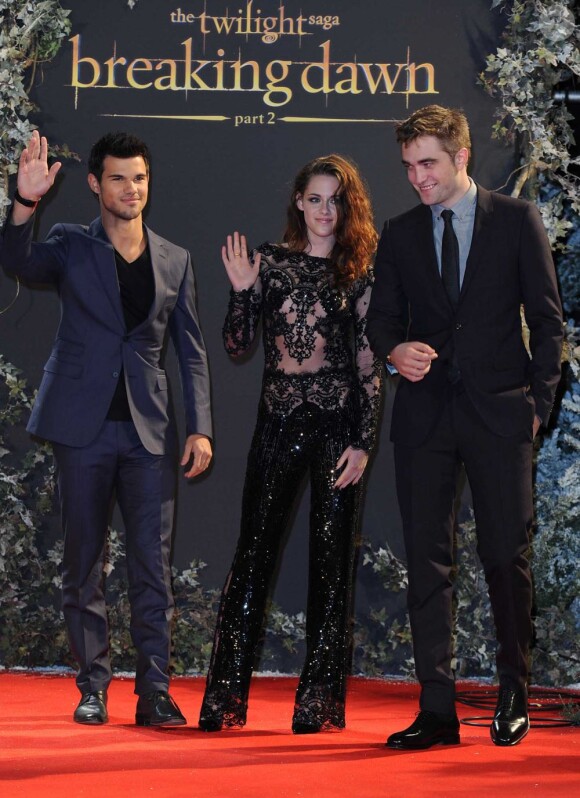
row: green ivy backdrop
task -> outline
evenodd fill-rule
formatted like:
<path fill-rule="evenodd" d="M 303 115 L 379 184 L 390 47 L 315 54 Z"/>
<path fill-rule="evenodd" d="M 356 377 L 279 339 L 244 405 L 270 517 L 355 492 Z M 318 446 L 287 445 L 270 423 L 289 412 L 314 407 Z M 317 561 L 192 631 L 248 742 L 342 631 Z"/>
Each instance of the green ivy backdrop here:
<path fill-rule="evenodd" d="M 553 100 L 554 88 L 572 76 L 580 76 L 579 35 L 571 0 L 494 0 L 491 7 L 500 8 L 507 17 L 502 47 L 489 56 L 480 85 L 498 100 L 498 119 L 491 134 L 517 144 L 521 162 L 506 188 L 538 203 L 555 252 L 567 321 L 566 362 L 558 413 L 554 428 L 537 443 L 536 472 L 536 527 L 532 552 L 535 581 L 536 644 L 533 652 L 532 681 L 544 685 L 567 685 L 580 682 L 580 660 L 577 649 L 580 615 L 578 563 L 580 559 L 580 331 L 574 322 L 580 310 L 580 240 L 579 159 L 572 157 L 574 143 L 567 104 Z M 46 551 L 39 542 L 55 515 L 51 459 L 47 447 L 34 446 L 25 452 L 23 428 L 34 396 L 16 367 L 0 357 L 0 631 L 0 664 L 6 667 L 40 667 L 72 664 L 58 607 L 60 543 Z M 68 12 L 55 0 L 0 0 L 0 218 L 9 204 L 9 177 L 33 126 L 27 119 L 33 107 L 27 94 L 43 61 L 54 56 L 69 31 Z M 376 549 L 362 541 L 360 561 L 363 581 L 374 600 L 367 615 L 353 619 L 353 672 L 366 675 L 413 675 L 413 661 L 405 607 L 406 571 L 387 546 Z M 459 676 L 493 676 L 495 645 L 484 578 L 476 557 L 474 525 L 468 513 L 457 529 L 456 626 L 456 669 Z M 219 592 L 202 588 L 198 576 L 205 564 L 193 561 L 187 569 L 173 572 L 177 612 L 174 631 L 174 670 L 178 673 L 201 673 L 207 668 Z M 134 657 L 128 632 L 129 610 L 122 567 L 124 546 L 117 532 L 111 528 L 106 569 L 114 668 L 132 670 Z M 304 645 L 304 615 L 286 615 L 279 607 L 270 606 L 260 659 L 261 670 L 295 671 Z M 74 157 L 63 144 L 58 151 L 61 157 Z"/>

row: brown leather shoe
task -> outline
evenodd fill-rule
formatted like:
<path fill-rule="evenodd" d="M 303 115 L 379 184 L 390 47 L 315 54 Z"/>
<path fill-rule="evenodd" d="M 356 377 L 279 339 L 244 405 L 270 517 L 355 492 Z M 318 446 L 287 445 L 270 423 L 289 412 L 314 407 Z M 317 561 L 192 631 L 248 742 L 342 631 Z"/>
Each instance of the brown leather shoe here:
<path fill-rule="evenodd" d="M 108 722 L 107 703 L 107 692 L 103 690 L 84 693 L 83 694 L 73 715 L 74 721 L 81 724 L 94 725 L 101 725 Z"/>

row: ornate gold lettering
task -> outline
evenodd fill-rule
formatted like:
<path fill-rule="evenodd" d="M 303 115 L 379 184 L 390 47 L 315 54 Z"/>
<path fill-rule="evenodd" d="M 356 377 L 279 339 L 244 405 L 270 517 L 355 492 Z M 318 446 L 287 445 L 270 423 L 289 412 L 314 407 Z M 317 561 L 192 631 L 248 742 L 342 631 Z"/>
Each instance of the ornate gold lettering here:
<path fill-rule="evenodd" d="M 279 60 L 268 63 L 266 67 L 266 76 L 269 82 L 265 85 L 268 90 L 264 95 L 264 102 L 271 107 L 276 107 L 283 106 L 292 99 L 292 91 L 289 87 L 280 85 L 281 82 L 285 81 L 289 73 L 289 68 L 293 62 L 289 61 L 283 61 Z M 276 65 L 281 67 L 281 73 L 277 78 L 274 74 L 273 69 Z M 274 96 L 279 94 L 283 97 L 279 102 L 275 101 Z"/>
<path fill-rule="evenodd" d="M 100 64 L 93 58 L 80 56 L 80 51 L 81 35 L 78 34 L 70 39 L 72 43 L 72 68 L 71 85 L 76 88 L 90 88 L 98 84 L 100 77 Z M 92 80 L 87 83 L 81 82 L 79 74 L 79 65 L 84 64 L 91 67 L 93 71 L 92 76 Z"/>
<path fill-rule="evenodd" d="M 138 58 L 129 64 L 127 70 L 127 82 L 132 88 L 141 89 L 145 89 L 150 88 L 153 84 L 152 80 L 145 84 L 141 84 L 137 82 L 134 76 L 134 72 L 141 72 L 146 71 L 151 72 L 153 68 L 153 64 L 150 60 L 143 58 Z M 124 58 L 123 61 L 127 62 Z"/>
<path fill-rule="evenodd" d="M 269 61 L 243 60 L 241 48 L 236 58 L 226 58 L 226 49 L 218 48 L 214 58 L 194 58 L 194 42 L 192 36 L 181 43 L 183 57 L 158 59 L 141 57 L 130 60 L 117 54 L 115 45 L 112 57 L 102 61 L 83 54 L 81 34 L 69 38 L 72 46 L 71 84 L 75 91 L 75 102 L 80 89 L 103 88 L 109 89 L 126 88 L 142 91 L 151 89 L 159 91 L 246 92 L 261 93 L 264 104 L 273 108 L 283 107 L 294 99 L 296 84 L 307 94 L 387 94 L 437 94 L 435 66 L 430 63 L 366 63 L 333 61 L 331 55 L 331 41 L 327 40 L 319 45 L 322 52 L 319 61 L 276 59 Z M 275 37 L 280 31 L 274 27 L 278 17 L 252 17 L 251 31 Z M 245 12 L 236 17 L 226 17 L 237 25 L 249 25 L 253 0 L 249 0 Z M 205 15 L 203 22 L 210 30 L 217 18 Z M 283 17 L 283 7 L 279 6 L 281 16 L 287 23 L 295 21 Z"/>
<path fill-rule="evenodd" d="M 343 63 L 336 70 L 337 75 L 341 74 L 347 70 L 350 70 L 350 77 L 349 77 L 337 82 L 334 88 L 337 94 L 342 94 L 350 93 L 353 94 L 361 94 L 363 90 L 358 88 L 358 78 L 357 63 Z"/>
<path fill-rule="evenodd" d="M 156 64 L 155 69 L 157 71 L 161 71 L 167 64 L 169 67 L 169 74 L 167 75 L 157 77 L 154 82 L 154 85 L 157 90 L 171 90 L 175 91 L 179 89 L 177 82 L 177 65 L 175 61 L 170 59 L 165 59 Z"/>
<path fill-rule="evenodd" d="M 202 70 L 206 66 L 212 62 L 199 60 L 195 69 L 192 69 L 193 62 L 192 55 L 192 39 L 190 38 L 182 43 L 185 48 L 185 79 L 184 88 L 190 92 L 193 88 L 191 80 L 193 79 L 197 85 L 197 88 L 209 91 L 212 88 L 198 76 L 198 72 Z"/>
<path fill-rule="evenodd" d="M 425 63 L 417 65 L 415 63 L 411 63 L 408 67 L 409 82 L 408 83 L 408 92 L 414 94 L 436 94 L 438 93 L 435 88 L 435 73 L 434 66 L 430 63 Z M 427 75 L 426 89 L 422 90 L 418 90 L 416 87 L 416 75 L 419 70 L 425 70 Z"/>
<path fill-rule="evenodd" d="M 303 69 L 301 80 L 301 84 L 305 90 L 310 93 L 316 93 L 323 92 L 327 94 L 334 90 L 330 89 L 329 81 L 330 59 L 330 40 L 328 40 L 319 46 L 323 49 L 323 60 L 319 63 L 310 63 Z M 316 69 L 320 70 L 322 77 L 322 81 L 320 87 L 313 87 L 310 82 L 309 77 L 310 71 Z"/>
<path fill-rule="evenodd" d="M 251 91 L 260 91 L 260 66 L 258 62 L 254 61 L 249 61 L 242 63 L 238 57 L 237 61 L 233 62 L 232 67 L 234 74 L 234 82 L 233 91 L 239 91 L 244 90 L 241 81 L 241 70 L 247 67 L 251 67 L 253 74 L 253 81 L 251 89 L 244 89 Z"/>
<path fill-rule="evenodd" d="M 362 71 L 366 79 L 372 94 L 376 94 L 380 84 L 384 83 L 386 93 L 390 95 L 394 92 L 397 81 L 402 71 L 406 68 L 407 64 L 396 64 L 397 71 L 393 80 L 389 73 L 389 68 L 392 64 L 373 64 L 359 63 L 359 67 Z M 375 66 L 379 68 L 379 74 L 375 80 L 370 68 Z"/>

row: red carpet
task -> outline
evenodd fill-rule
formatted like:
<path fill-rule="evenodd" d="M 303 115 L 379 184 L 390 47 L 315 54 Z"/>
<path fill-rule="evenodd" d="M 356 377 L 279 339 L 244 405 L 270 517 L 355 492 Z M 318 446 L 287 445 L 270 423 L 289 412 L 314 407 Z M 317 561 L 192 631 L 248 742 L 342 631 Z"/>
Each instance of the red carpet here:
<path fill-rule="evenodd" d="M 133 722 L 135 699 L 131 680 L 114 680 L 109 693 L 110 723 L 103 727 L 83 727 L 73 723 L 71 715 L 79 698 L 72 678 L 3 673 L 0 677 L 0 795 L 48 798 L 131 798 L 135 796 L 213 798 L 337 798 L 377 798 L 504 796 L 508 798 L 566 796 L 580 796 L 579 735 L 578 728 L 533 728 L 523 743 L 510 749 L 493 746 L 487 728 L 461 726 L 461 746 L 439 746 L 417 753 L 391 751 L 383 747 L 387 734 L 410 724 L 416 710 L 416 687 L 399 683 L 358 679 L 350 680 L 346 730 L 339 732 L 295 737 L 290 730 L 295 678 L 257 678 L 252 687 L 248 725 L 242 730 L 208 734 L 195 729 L 203 687 L 203 679 L 174 679 L 171 691 L 191 725 L 175 729 L 157 730 L 136 727 Z M 459 705 L 460 718 L 487 713 Z"/>

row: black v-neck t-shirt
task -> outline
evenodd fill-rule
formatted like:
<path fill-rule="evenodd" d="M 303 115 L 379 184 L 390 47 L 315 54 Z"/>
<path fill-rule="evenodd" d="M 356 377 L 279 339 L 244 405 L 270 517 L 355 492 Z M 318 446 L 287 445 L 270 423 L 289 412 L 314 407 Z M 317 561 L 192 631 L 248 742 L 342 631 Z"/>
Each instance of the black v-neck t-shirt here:
<path fill-rule="evenodd" d="M 155 296 L 155 284 L 149 248 L 147 245 L 142 254 L 135 261 L 127 262 L 115 249 L 115 259 L 120 295 L 126 330 L 129 333 L 147 319 Z M 128 401 L 123 370 L 120 371 L 117 386 L 106 419 L 116 421 L 131 421 L 131 413 Z"/>

